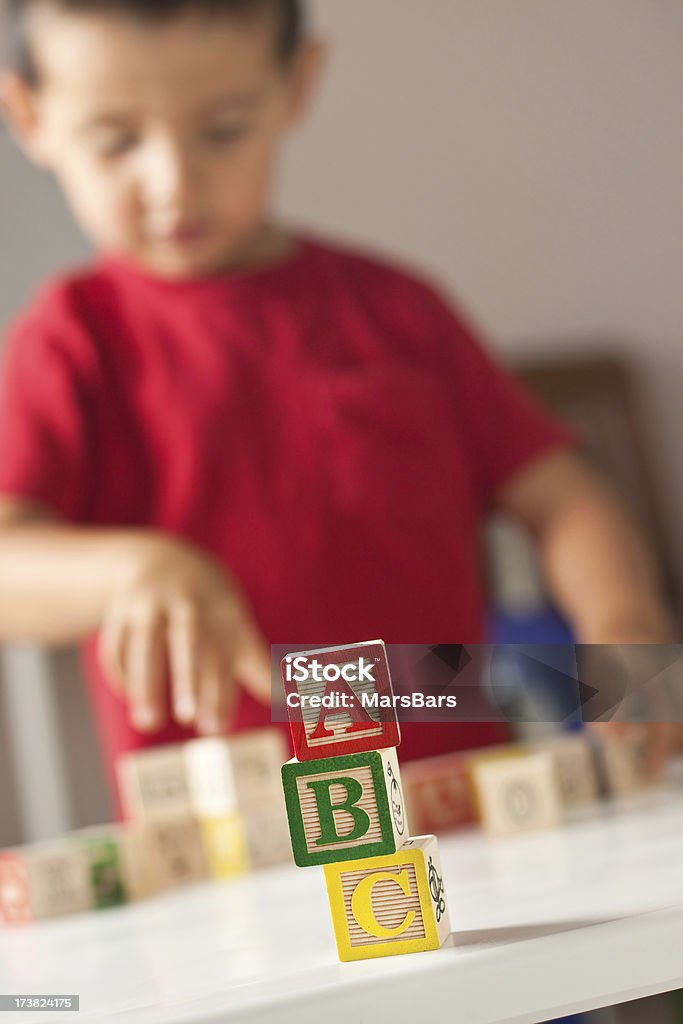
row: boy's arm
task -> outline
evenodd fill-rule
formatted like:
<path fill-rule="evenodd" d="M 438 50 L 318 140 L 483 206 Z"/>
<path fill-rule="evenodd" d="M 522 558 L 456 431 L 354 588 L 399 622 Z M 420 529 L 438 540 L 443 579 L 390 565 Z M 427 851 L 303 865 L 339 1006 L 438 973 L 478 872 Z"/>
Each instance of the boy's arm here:
<path fill-rule="evenodd" d="M 572 451 L 562 450 L 535 460 L 529 467 L 517 473 L 498 493 L 498 504 L 530 530 L 537 544 L 548 583 L 560 607 L 568 616 L 580 643 L 674 643 L 676 630 L 671 613 L 666 604 L 653 557 L 641 532 L 606 482 L 579 456 Z"/>
<path fill-rule="evenodd" d="M 664 597 L 654 559 L 641 531 L 605 481 L 577 454 L 564 449 L 538 459 L 512 477 L 498 492 L 497 504 L 529 529 L 537 545 L 548 584 L 561 610 L 566 614 L 580 644 L 676 644 L 678 629 Z M 651 769 L 658 773 L 670 752 L 683 743 L 683 726 L 664 721 L 649 723 Z M 612 723 L 617 730 L 625 727 Z"/>
<path fill-rule="evenodd" d="M 36 503 L 6 497 L 0 499 L 0 642 L 28 641 L 57 646 L 75 643 L 100 626 L 109 595 L 119 587 L 125 587 L 130 574 L 137 536 L 119 531 L 88 531 L 75 529 L 61 522 L 43 506 Z"/>
<path fill-rule="evenodd" d="M 235 678 L 262 701 L 270 697 L 270 661 L 268 651 L 237 583 L 212 560 L 179 538 L 147 530 L 90 529 L 65 525 L 40 504 L 0 496 L 0 642 L 26 641 L 50 644 L 74 643 L 100 627 L 100 655 L 110 678 L 127 700 L 134 723 L 143 731 L 162 727 L 171 703 L 173 716 L 184 724 L 194 724 L 203 732 L 222 731 L 235 697 Z M 166 692 L 165 664 L 170 666 L 170 693 Z"/>

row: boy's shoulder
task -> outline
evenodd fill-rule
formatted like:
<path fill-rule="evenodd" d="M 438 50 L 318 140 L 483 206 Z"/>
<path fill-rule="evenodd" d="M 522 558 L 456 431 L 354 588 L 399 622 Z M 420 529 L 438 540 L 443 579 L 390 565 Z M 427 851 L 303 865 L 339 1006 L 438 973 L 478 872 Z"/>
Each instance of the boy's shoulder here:
<path fill-rule="evenodd" d="M 401 295 L 405 298 L 430 302 L 441 301 L 444 289 L 434 275 L 405 258 L 389 254 L 374 245 L 333 239 L 324 235 L 307 235 L 308 244 L 317 250 L 321 264 L 326 264 L 369 288 Z"/>
<path fill-rule="evenodd" d="M 22 309 L 10 318 L 6 332 L 8 336 L 21 335 L 25 337 L 34 335 L 47 336 L 55 340 L 66 337 L 86 323 L 88 307 L 96 300 L 104 284 L 100 267 L 94 263 L 76 267 L 57 274 L 39 285 Z"/>

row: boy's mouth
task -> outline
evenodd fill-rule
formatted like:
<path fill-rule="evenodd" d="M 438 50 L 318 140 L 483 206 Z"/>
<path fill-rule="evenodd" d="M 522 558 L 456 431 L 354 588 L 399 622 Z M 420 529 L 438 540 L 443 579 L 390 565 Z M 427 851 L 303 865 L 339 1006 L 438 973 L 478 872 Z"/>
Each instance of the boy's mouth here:
<path fill-rule="evenodd" d="M 200 240 L 207 234 L 207 229 L 206 225 L 198 224 L 184 224 L 176 227 L 161 236 L 163 242 L 171 243 L 177 245 L 186 245 L 191 244 Z"/>

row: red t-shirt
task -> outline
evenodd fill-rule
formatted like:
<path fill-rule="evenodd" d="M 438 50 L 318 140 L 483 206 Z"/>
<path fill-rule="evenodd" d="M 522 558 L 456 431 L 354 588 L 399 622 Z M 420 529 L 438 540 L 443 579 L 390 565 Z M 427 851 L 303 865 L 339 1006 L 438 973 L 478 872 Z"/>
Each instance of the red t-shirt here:
<path fill-rule="evenodd" d="M 240 579 L 267 641 L 282 644 L 355 642 L 377 638 L 393 643 L 481 642 L 484 614 L 480 549 L 481 525 L 500 485 L 541 453 L 573 436 L 537 406 L 523 389 L 484 352 L 468 324 L 427 284 L 395 265 L 310 237 L 301 237 L 296 253 L 275 266 L 179 283 L 160 280 L 112 258 L 52 283 L 13 325 L 5 348 L 0 389 L 0 491 L 40 501 L 74 524 L 157 527 L 181 535 L 210 552 Z M 173 725 L 151 738 L 134 733 L 120 701 L 105 684 L 91 641 L 84 647 L 89 687 L 108 767 L 118 751 L 192 735 Z M 504 736 L 501 725 L 404 725 L 401 755 L 405 759 L 498 741 Z M 269 712 L 244 695 L 239 710 L 237 728 L 269 723 Z"/>

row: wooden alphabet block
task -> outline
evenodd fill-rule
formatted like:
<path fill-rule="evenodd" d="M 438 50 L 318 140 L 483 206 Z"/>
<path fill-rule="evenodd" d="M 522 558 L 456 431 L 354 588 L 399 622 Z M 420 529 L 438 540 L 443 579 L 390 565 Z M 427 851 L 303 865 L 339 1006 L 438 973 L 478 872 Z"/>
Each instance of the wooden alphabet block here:
<path fill-rule="evenodd" d="M 273 727 L 247 731 L 231 736 L 229 741 L 238 808 L 247 815 L 264 807 L 282 803 L 280 771 L 282 764 L 290 758 L 289 745 L 282 729 Z"/>
<path fill-rule="evenodd" d="M 179 817 L 132 823 L 127 827 L 124 857 L 126 884 L 135 899 L 141 899 L 169 889 L 199 882 L 209 877 L 209 869 L 198 820 L 190 816 Z"/>
<path fill-rule="evenodd" d="M 404 763 L 401 770 L 407 812 L 413 831 L 419 834 L 439 833 L 445 830 L 465 827 L 476 822 L 477 816 L 473 796 L 467 756 L 456 753 Z"/>
<path fill-rule="evenodd" d="M 165 874 L 159 862 L 159 858 L 153 843 L 151 831 L 146 822 L 129 822 L 124 826 L 120 838 L 120 853 L 125 890 L 129 901 L 140 901 L 154 896 L 163 891 L 165 880 Z"/>
<path fill-rule="evenodd" d="M 149 822 L 148 827 L 151 834 L 151 842 L 159 863 L 162 888 L 171 888 L 190 884 L 201 881 L 209 877 L 209 870 L 202 840 L 199 822 L 193 817 L 187 816 Z"/>
<path fill-rule="evenodd" d="M 595 749 L 606 795 L 616 797 L 622 797 L 637 793 L 653 784 L 656 780 L 649 771 L 647 762 L 648 752 L 647 729 L 641 725 L 629 725 L 623 735 L 607 731 L 599 732 L 595 740 Z"/>
<path fill-rule="evenodd" d="M 280 791 L 278 802 L 253 813 L 244 819 L 250 865 L 255 869 L 267 868 L 281 864 L 292 864 L 292 847 L 285 808 Z"/>
<path fill-rule="evenodd" d="M 93 895 L 90 884 L 88 863 L 85 853 L 78 845 L 62 841 L 8 849 L 0 853 L 0 914 L 6 923 L 15 924 L 87 911 L 93 907 Z"/>
<path fill-rule="evenodd" d="M 432 835 L 412 838 L 397 852 L 391 855 L 328 865 L 324 869 L 339 958 L 348 961 L 438 949 L 450 933 L 450 920 L 436 838 Z"/>
<path fill-rule="evenodd" d="M 304 762 L 293 760 L 282 766 L 282 778 L 295 863 L 302 867 L 393 853 L 404 843 L 409 834 L 404 807 L 396 749 L 391 749 Z"/>
<path fill-rule="evenodd" d="M 184 744 L 183 750 L 191 810 L 201 819 L 219 819 L 232 817 L 237 809 L 237 798 L 230 741 L 222 737 L 208 737 L 189 741 Z"/>
<path fill-rule="evenodd" d="M 470 790 L 477 821 L 481 821 L 483 816 L 479 789 L 475 778 L 478 765 L 509 761 L 524 755 L 526 749 L 523 744 L 515 743 L 506 743 L 504 744 L 497 744 L 469 751 L 462 755 L 465 761 L 467 776 L 470 782 Z"/>
<path fill-rule="evenodd" d="M 93 905 L 97 910 L 120 905 L 127 901 L 127 895 L 122 850 L 122 838 L 123 832 L 122 827 L 113 824 L 82 829 L 69 834 L 68 839 L 72 842 L 80 844 L 86 856 L 89 882 L 93 897 Z"/>
<path fill-rule="evenodd" d="M 228 878 L 247 872 L 249 867 L 244 821 L 239 812 L 220 818 L 200 820 L 200 827 L 205 851 L 211 876 L 215 878 Z"/>
<path fill-rule="evenodd" d="M 484 828 L 491 836 L 501 836 L 558 826 L 563 818 L 562 800 L 553 757 L 550 753 L 542 751 L 535 753 L 526 753 L 514 758 L 498 758 L 490 761 L 480 760 L 473 766 L 473 774 L 478 793 Z"/>
<path fill-rule="evenodd" d="M 382 640 L 287 655 L 281 662 L 281 668 L 296 758 L 301 761 L 319 759 L 394 747 L 400 743 L 400 733 L 396 713 L 385 646 Z"/>
<path fill-rule="evenodd" d="M 576 808 L 588 805 L 597 801 L 600 795 L 599 781 L 592 746 L 582 733 L 568 733 L 540 742 L 536 748 L 540 750 L 547 750 L 554 758 L 563 804 L 566 809 Z"/>
<path fill-rule="evenodd" d="M 191 803 L 186 771 L 186 764 L 181 745 L 173 744 L 124 754 L 118 759 L 116 768 L 122 806 L 126 818 L 137 820 L 162 818 L 170 816 L 187 815 L 191 814 Z"/>

